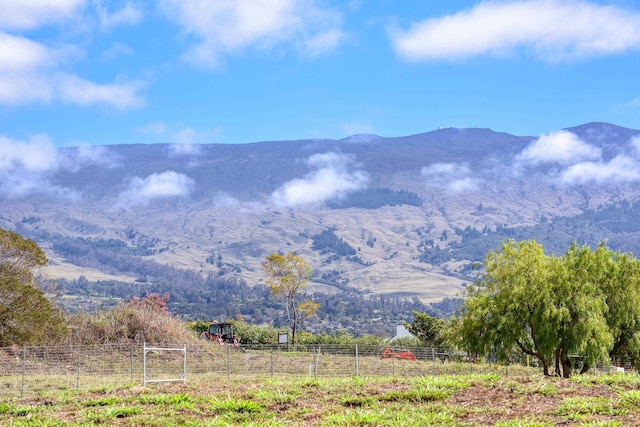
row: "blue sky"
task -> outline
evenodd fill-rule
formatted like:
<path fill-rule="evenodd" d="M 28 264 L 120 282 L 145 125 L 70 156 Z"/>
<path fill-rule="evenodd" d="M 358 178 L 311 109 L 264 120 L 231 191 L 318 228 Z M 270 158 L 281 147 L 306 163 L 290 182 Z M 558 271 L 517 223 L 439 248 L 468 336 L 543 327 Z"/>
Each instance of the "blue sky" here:
<path fill-rule="evenodd" d="M 442 126 L 485 127 L 514 134 L 539 136 L 563 128 L 601 120 L 638 130 L 640 123 L 640 1 L 541 0 L 480 2 L 472 1 L 377 0 L 327 1 L 319 0 L 174 0 L 143 1 L 79 0 L 0 0 L 0 145 L 69 146 L 136 143 L 229 143 L 316 138 L 338 139 L 358 133 L 398 136 L 430 131 Z"/>

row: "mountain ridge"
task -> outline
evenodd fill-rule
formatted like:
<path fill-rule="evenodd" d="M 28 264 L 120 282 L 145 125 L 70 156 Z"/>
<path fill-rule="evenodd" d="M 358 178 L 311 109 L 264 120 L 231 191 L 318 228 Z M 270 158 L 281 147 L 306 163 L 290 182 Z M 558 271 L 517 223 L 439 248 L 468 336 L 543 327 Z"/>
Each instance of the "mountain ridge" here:
<path fill-rule="evenodd" d="M 467 229 L 486 235 L 502 228 L 532 227 L 555 218 L 573 217 L 607 206 L 636 202 L 640 195 L 634 184 L 640 179 L 640 131 L 598 122 L 563 129 L 539 137 L 517 136 L 482 128 L 446 128 L 402 137 L 354 136 L 339 140 L 324 139 L 201 145 L 157 144 L 128 144 L 93 147 L 65 147 L 57 150 L 56 166 L 42 172 L 14 170 L 25 182 L 40 186 L 18 196 L 0 185 L 0 226 L 20 232 L 38 241 L 52 258 L 51 276 L 73 279 L 81 275 L 98 280 L 144 281 L 152 289 L 155 278 L 141 276 L 140 272 L 119 270 L 113 264 L 114 254 L 104 266 L 97 261 L 70 261 L 71 254 L 55 248 L 73 248 L 73 239 L 84 239 L 103 250 L 124 251 L 123 247 L 148 251 L 141 259 L 257 285 L 265 283 L 260 263 L 268 253 L 295 251 L 312 264 L 315 274 L 311 289 L 337 293 L 346 285 L 371 294 L 415 296 L 428 303 L 457 295 L 473 278 L 468 266 L 482 259 L 458 256 L 460 245 L 472 235 Z M 357 252 L 349 256 L 315 250 L 313 237 L 329 229 Z M 355 194 L 370 201 L 373 208 L 359 207 Z M 331 208 L 331 201 L 342 201 L 343 208 Z"/>

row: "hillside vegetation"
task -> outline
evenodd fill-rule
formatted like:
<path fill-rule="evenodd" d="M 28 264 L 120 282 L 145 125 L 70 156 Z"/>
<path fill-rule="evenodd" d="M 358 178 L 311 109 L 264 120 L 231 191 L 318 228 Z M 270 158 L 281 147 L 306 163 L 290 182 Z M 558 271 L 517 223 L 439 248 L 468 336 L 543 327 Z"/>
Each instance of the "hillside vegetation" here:
<path fill-rule="evenodd" d="M 446 298 L 453 300 L 477 277 L 472 266 L 505 238 L 534 239 L 556 254 L 574 242 L 594 246 L 605 240 L 612 249 L 640 253 L 637 223 L 640 192 L 633 169 L 640 169 L 637 142 L 640 131 L 603 123 L 591 123 L 537 137 L 515 136 L 486 129 L 445 129 L 403 137 L 377 137 L 198 146 L 193 150 L 176 150 L 170 145 L 113 145 L 100 148 L 101 155 L 89 158 L 73 147 L 59 149 L 58 168 L 41 176 L 40 190 L 12 196 L 1 195 L 0 226 L 39 242 L 50 260 L 47 273 L 59 280 L 69 309 L 115 303 L 110 298 L 140 296 L 147 292 L 171 293 L 170 307 L 186 317 L 215 318 L 240 314 L 258 320 L 275 318 L 263 288 L 265 277 L 260 265 L 267 254 L 296 252 L 314 268 L 309 294 L 338 308 L 356 306 L 382 320 L 377 326 L 392 330 L 392 324 L 402 320 L 402 310 L 423 309 Z M 591 157 L 555 158 L 546 146 L 561 145 L 568 141 L 585 150 Z M 355 314 L 341 318 L 332 328 L 358 328 L 362 320 Z"/>

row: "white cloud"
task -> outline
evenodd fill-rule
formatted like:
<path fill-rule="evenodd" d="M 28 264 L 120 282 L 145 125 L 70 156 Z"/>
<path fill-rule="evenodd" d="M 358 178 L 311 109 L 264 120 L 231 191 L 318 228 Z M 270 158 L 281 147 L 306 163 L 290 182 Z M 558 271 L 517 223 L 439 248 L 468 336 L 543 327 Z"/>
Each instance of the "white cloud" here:
<path fill-rule="evenodd" d="M 27 70 L 36 69 L 52 61 L 52 53 L 48 48 L 41 44 L 22 37 L 12 35 L 0 31 L 0 73 L 5 72 L 21 72 Z"/>
<path fill-rule="evenodd" d="M 481 185 L 483 180 L 472 177 L 472 172 L 468 165 L 461 163 L 435 163 L 421 168 L 421 174 L 425 179 L 427 187 L 440 187 L 453 193 L 457 193 L 477 190 Z"/>
<path fill-rule="evenodd" d="M 2 0 L 0 3 L 0 28 L 15 30 L 19 30 L 32 29 L 53 22 L 62 21 L 73 17 L 80 8 L 85 4 L 85 0 Z"/>
<path fill-rule="evenodd" d="M 0 104 L 17 105 L 34 102 L 47 103 L 51 101 L 54 97 L 54 87 L 46 76 L 35 73 L 0 73 Z"/>
<path fill-rule="evenodd" d="M 566 184 L 584 184 L 588 183 L 609 184 L 616 184 L 640 181 L 640 164 L 635 160 L 624 155 L 618 155 L 608 162 L 584 162 L 573 165 L 569 167 L 562 173 L 561 178 L 562 182 Z"/>
<path fill-rule="evenodd" d="M 143 102 L 139 93 L 142 86 L 139 82 L 118 79 L 112 83 L 98 83 L 87 80 L 74 74 L 62 71 L 71 53 L 77 52 L 78 48 L 72 45 L 65 45 L 53 48 L 25 37 L 7 33 L 0 30 L 0 104 L 21 105 L 32 103 L 49 103 L 55 101 L 60 101 L 83 106 L 98 105 L 109 105 L 123 110 L 141 106 Z M 70 17 L 76 10 L 80 2 L 60 1 L 43 1 L 37 2 L 28 0 L 24 2 L 0 1 L 0 20 L 15 22 L 15 25 L 4 25 L 11 28 L 35 28 L 48 22 Z M 44 18 L 47 13 L 53 14 L 49 20 Z M 3 15 L 3 9 L 12 16 Z"/>
<path fill-rule="evenodd" d="M 143 102 L 138 93 L 141 84 L 137 82 L 119 82 L 104 84 L 100 84 L 89 81 L 73 75 L 61 74 L 56 80 L 56 90 L 60 99 L 63 101 L 84 106 L 102 104 L 124 109 L 134 108 L 142 106 Z"/>
<path fill-rule="evenodd" d="M 307 160 L 307 164 L 314 169 L 303 178 L 296 178 L 285 183 L 271 195 L 273 200 L 278 206 L 293 207 L 306 204 L 319 204 L 328 200 L 343 197 L 349 192 L 365 188 L 369 180 L 368 174 L 361 170 L 349 171 L 352 162 L 345 156 L 337 153 L 325 153 L 310 156 Z"/>
<path fill-rule="evenodd" d="M 97 13 L 101 29 L 107 31 L 119 25 L 128 24 L 136 24 L 142 19 L 143 15 L 142 11 L 129 2 L 122 8 L 113 12 L 108 11 L 106 7 L 103 7 L 101 2 L 97 2 L 96 7 Z"/>
<path fill-rule="evenodd" d="M 287 44 L 295 46 L 304 54 L 313 56 L 333 50 L 342 41 L 341 16 L 336 11 L 318 6 L 315 0 L 194 0 L 187 2 L 180 0 L 162 0 L 161 3 L 167 16 L 180 24 L 186 34 L 193 36 L 197 42 L 185 53 L 185 59 L 195 65 L 206 67 L 215 67 L 220 65 L 222 56 L 230 53 L 250 48 L 269 49 L 277 45 Z"/>
<path fill-rule="evenodd" d="M 83 145 L 76 148 L 69 156 L 70 162 L 69 166 L 67 168 L 73 171 L 79 170 L 81 168 L 90 165 L 112 168 L 119 165 L 117 157 L 108 148 L 104 146 Z"/>
<path fill-rule="evenodd" d="M 237 207 L 235 208 L 241 207 L 241 202 L 236 198 L 225 192 L 218 192 L 214 198 L 213 203 L 216 208 L 226 208 Z"/>
<path fill-rule="evenodd" d="M 556 163 L 562 165 L 568 165 L 590 160 L 597 160 L 601 158 L 602 153 L 600 148 L 588 144 L 580 139 L 577 135 L 565 130 L 560 130 L 543 135 L 531 143 L 516 157 L 515 161 L 536 165 L 546 163 Z"/>
<path fill-rule="evenodd" d="M 640 12 L 615 6 L 602 5 L 586 1 L 563 0 L 497 1 L 485 1 L 470 9 L 449 16 L 424 20 L 413 25 L 410 29 L 390 31 L 394 46 L 399 55 L 411 60 L 440 60 L 463 59 L 484 55 L 502 56 L 523 48 L 539 58 L 552 61 L 569 60 L 620 53 L 640 49 Z"/>
<path fill-rule="evenodd" d="M 155 173 L 144 178 L 136 177 L 131 180 L 127 189 L 119 195 L 119 207 L 128 208 L 138 206 L 146 206 L 153 200 L 177 197 L 184 197 L 189 196 L 195 184 L 194 180 L 186 175 L 172 171 L 168 171 L 160 173 Z"/>
<path fill-rule="evenodd" d="M 50 60 L 56 56 L 41 45 L 24 39 L 16 38 L 1 38 L 4 34 L 0 33 L 0 104 L 19 105 L 35 102 L 46 103 L 56 100 L 83 106 L 96 105 L 106 105 L 122 109 L 127 109 L 139 107 L 144 103 L 139 93 L 142 86 L 139 82 L 124 81 L 102 84 L 89 81 L 75 75 L 52 71 L 56 67 Z M 8 40 L 11 46 L 3 53 L 2 42 Z"/>
<path fill-rule="evenodd" d="M 135 108 L 143 104 L 139 92 L 142 85 L 138 82 L 124 81 L 117 81 L 113 83 L 100 84 L 83 79 L 75 75 L 56 71 L 56 59 L 59 55 L 42 45 L 23 38 L 7 35 L 0 32 L 0 104 L 21 105 L 34 102 L 47 103 L 56 100 L 84 106 L 101 104 L 123 109 Z"/>
<path fill-rule="evenodd" d="M 37 173 L 52 171 L 58 169 L 58 152 L 48 136 L 41 134 L 33 136 L 28 142 L 17 141 L 0 135 L 0 172 L 23 171 Z"/>
<path fill-rule="evenodd" d="M 304 53 L 311 57 L 317 57 L 334 51 L 341 43 L 345 37 L 344 32 L 338 28 L 332 28 L 328 30 L 317 34 L 305 40 L 302 46 L 302 49 Z"/>
<path fill-rule="evenodd" d="M 17 197 L 27 196 L 31 194 L 46 194 L 51 196 L 75 199 L 80 196 L 76 190 L 55 185 L 53 178 L 57 172 L 66 171 L 74 173 L 87 166 L 94 165 L 105 167 L 113 167 L 118 166 L 117 159 L 105 146 L 83 146 L 75 148 L 69 148 L 62 151 L 56 147 L 48 136 L 43 134 L 33 135 L 28 141 L 16 140 L 0 135 L 0 196 Z"/>

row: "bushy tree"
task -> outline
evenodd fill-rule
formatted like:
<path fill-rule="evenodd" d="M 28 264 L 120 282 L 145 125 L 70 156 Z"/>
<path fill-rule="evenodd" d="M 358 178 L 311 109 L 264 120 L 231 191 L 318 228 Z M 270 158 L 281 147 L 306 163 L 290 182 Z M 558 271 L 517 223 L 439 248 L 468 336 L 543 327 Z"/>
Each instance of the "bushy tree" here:
<path fill-rule="evenodd" d="M 602 277 L 608 277 L 615 283 L 615 268 L 605 268 L 607 263 L 616 264 L 616 257 L 602 247 L 599 254 L 586 247 L 571 246 L 563 257 L 545 255 L 543 247 L 534 241 L 517 242 L 510 240 L 503 242 L 500 250 L 488 252 L 484 262 L 485 272 L 477 282 L 468 289 L 468 298 L 463 302 L 460 316 L 453 324 L 465 349 L 480 355 L 492 354 L 504 361 L 517 350 L 540 360 L 545 375 L 551 375 L 551 367 L 555 366 L 556 373 L 567 377 L 571 375 L 570 355 L 579 355 L 587 367 L 600 360 L 607 360 L 614 345 L 615 337 L 624 335 L 614 330 Z M 619 330 L 623 332 L 625 322 L 619 320 Z M 624 342 L 634 342 L 634 338 Z"/>
<path fill-rule="evenodd" d="M 38 285 L 44 279 L 38 273 L 38 268 L 47 264 L 47 258 L 43 250 L 33 241 L 22 237 L 16 233 L 0 229 L 0 346 L 29 344 L 38 345 L 55 342 L 67 333 L 64 317 L 61 311 L 51 303 Z"/>
<path fill-rule="evenodd" d="M 292 340 L 292 344 L 296 344 L 296 332 L 299 325 L 304 319 L 313 315 L 317 310 L 319 305 L 311 300 L 307 299 L 297 304 L 297 299 L 303 290 L 307 285 L 311 277 L 311 266 L 300 257 L 291 252 L 285 255 L 274 253 L 268 255 L 262 265 L 268 277 L 266 283 L 270 286 L 272 294 L 282 297 L 285 303 L 288 318 L 291 323 Z"/>
<path fill-rule="evenodd" d="M 422 313 L 417 311 L 413 311 L 414 316 L 414 320 L 410 323 L 405 322 L 405 326 L 409 332 L 416 336 L 421 341 L 422 345 L 429 347 L 437 347 L 443 345 L 443 330 L 445 326 L 445 321 L 436 317 L 430 315 L 426 313 Z"/>

